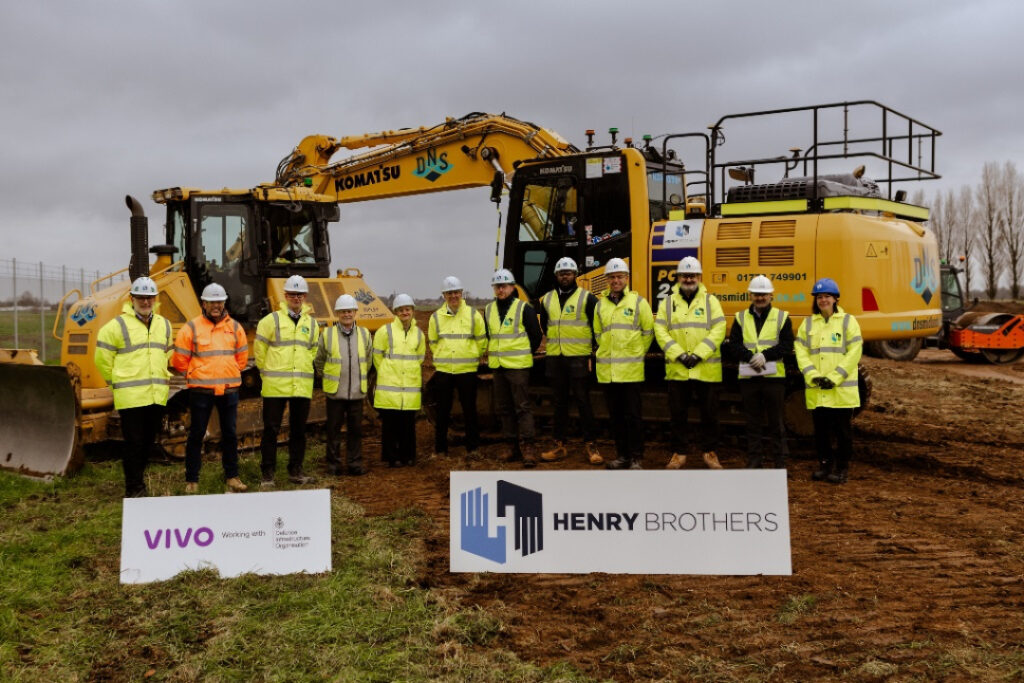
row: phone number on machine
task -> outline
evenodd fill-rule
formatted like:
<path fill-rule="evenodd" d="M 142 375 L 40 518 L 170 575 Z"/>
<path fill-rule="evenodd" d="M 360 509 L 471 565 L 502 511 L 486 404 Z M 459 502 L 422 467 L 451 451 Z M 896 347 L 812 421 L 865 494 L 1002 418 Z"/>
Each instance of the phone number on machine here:
<path fill-rule="evenodd" d="M 772 280 L 787 281 L 806 281 L 808 278 L 806 273 L 770 273 L 766 275 Z M 757 272 L 752 274 L 737 274 L 736 279 L 739 281 L 748 281 L 759 275 Z"/>

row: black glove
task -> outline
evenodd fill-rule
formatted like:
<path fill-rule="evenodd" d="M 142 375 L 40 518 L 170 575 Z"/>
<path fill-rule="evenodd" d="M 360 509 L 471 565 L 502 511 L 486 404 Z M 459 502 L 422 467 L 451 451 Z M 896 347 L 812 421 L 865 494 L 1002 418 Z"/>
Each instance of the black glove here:
<path fill-rule="evenodd" d="M 684 366 L 688 369 L 693 369 L 701 361 L 700 357 L 694 354 L 687 354 L 683 362 Z"/>
<path fill-rule="evenodd" d="M 826 377 L 820 377 L 815 379 L 815 383 L 821 388 L 827 390 L 834 388 L 835 384 L 831 380 Z"/>

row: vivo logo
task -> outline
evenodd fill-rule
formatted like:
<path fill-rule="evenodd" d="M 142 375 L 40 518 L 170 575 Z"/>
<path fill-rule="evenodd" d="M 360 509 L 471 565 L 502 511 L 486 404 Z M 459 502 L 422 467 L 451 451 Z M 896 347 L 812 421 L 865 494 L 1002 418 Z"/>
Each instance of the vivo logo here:
<path fill-rule="evenodd" d="M 160 547 L 162 542 L 164 548 L 171 548 L 173 542 L 180 548 L 185 548 L 191 542 L 200 547 L 205 547 L 211 544 L 214 538 L 214 532 L 209 527 L 199 527 L 198 529 L 186 528 L 183 534 L 181 529 L 157 529 L 154 534 L 148 529 L 144 530 L 145 539 L 149 549 L 154 550 Z"/>

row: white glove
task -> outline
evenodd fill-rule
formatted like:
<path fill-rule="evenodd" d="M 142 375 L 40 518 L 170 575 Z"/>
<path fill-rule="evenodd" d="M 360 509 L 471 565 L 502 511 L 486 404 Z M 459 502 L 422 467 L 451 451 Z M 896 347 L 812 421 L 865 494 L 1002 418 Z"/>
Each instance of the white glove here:
<path fill-rule="evenodd" d="M 763 370 L 766 364 L 766 360 L 763 353 L 759 352 L 753 355 L 749 363 L 751 367 L 759 372 Z"/>

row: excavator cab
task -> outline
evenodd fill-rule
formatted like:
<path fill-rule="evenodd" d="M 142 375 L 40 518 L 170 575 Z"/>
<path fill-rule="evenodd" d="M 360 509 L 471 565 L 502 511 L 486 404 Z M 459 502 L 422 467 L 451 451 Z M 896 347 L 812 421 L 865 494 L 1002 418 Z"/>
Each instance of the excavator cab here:
<path fill-rule="evenodd" d="M 327 225 L 339 218 L 338 205 L 332 201 L 279 201 L 263 199 L 256 190 L 203 192 L 176 189 L 154 192 L 154 199 L 167 204 L 166 240 L 168 245 L 175 247 L 198 297 L 204 287 L 214 281 L 224 286 L 228 293 L 228 310 L 233 318 L 244 324 L 253 325 L 270 310 L 266 294 L 266 279 L 300 274 L 307 278 L 330 277 L 330 251 Z"/>

